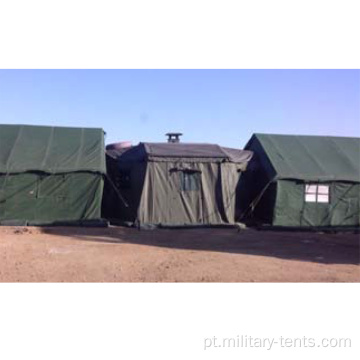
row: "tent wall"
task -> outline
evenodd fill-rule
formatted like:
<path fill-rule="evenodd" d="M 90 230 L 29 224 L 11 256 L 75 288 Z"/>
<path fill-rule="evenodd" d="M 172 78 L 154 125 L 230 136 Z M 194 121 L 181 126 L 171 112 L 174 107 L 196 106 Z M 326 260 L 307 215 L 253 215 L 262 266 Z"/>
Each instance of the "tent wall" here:
<path fill-rule="evenodd" d="M 331 187 L 331 196 L 333 197 L 331 210 L 330 215 L 331 225 L 338 226 L 344 225 L 349 226 L 360 226 L 360 184 L 350 183 L 333 183 Z"/>
<path fill-rule="evenodd" d="M 123 220 L 133 222 L 138 220 L 139 211 L 140 203 L 141 202 L 144 184 L 147 174 L 148 163 L 144 162 L 136 162 L 132 163 L 122 163 L 120 167 L 120 178 L 126 178 L 127 180 L 118 187 L 122 196 L 123 196 L 127 206 L 118 198 L 115 199 L 119 204 L 119 213 Z"/>
<path fill-rule="evenodd" d="M 238 221 L 251 220 L 259 221 L 263 223 L 271 223 L 273 218 L 273 210 L 275 203 L 276 189 L 276 185 L 273 181 L 276 175 L 276 173 L 267 156 L 262 146 L 256 137 L 253 137 L 246 146 L 246 150 L 250 150 L 254 152 L 253 157 L 248 166 L 247 171 L 243 173 L 238 186 L 236 206 L 236 217 Z M 253 203 L 257 204 L 253 212 L 250 210 Z"/>
<path fill-rule="evenodd" d="M 305 202 L 305 182 L 290 180 L 279 180 L 277 184 L 276 203 L 275 207 L 273 225 L 278 226 L 311 227 L 346 226 L 360 226 L 360 210 L 359 206 L 360 200 L 360 184 L 341 182 L 324 183 L 329 185 L 330 195 L 330 203 L 309 203 Z"/>
<path fill-rule="evenodd" d="M 237 164 L 208 162 L 202 163 L 194 161 L 161 161 L 148 163 L 138 214 L 140 224 L 152 224 L 173 225 L 204 224 L 211 225 L 235 222 L 235 196 L 236 186 L 240 175 Z M 193 188 L 184 190 L 184 173 L 189 173 L 193 180 Z"/>
<path fill-rule="evenodd" d="M 118 178 L 118 169 L 117 162 L 112 158 L 106 155 L 106 161 L 107 175 L 104 180 L 104 189 L 102 203 L 102 217 L 106 219 L 110 219 L 115 217 L 119 212 L 118 208 L 119 206 L 117 199 L 117 195 L 112 184 L 112 183 L 116 183 L 116 179 Z"/>
<path fill-rule="evenodd" d="M 143 161 L 120 161 L 107 155 L 106 159 L 108 174 L 108 178 L 105 182 L 105 187 L 102 208 L 104 217 L 113 221 L 135 222 L 138 217 L 138 211 L 143 189 L 147 167 L 147 163 Z"/>
<path fill-rule="evenodd" d="M 231 163 L 221 163 L 220 167 L 221 171 L 222 199 L 219 199 L 220 204 L 224 207 L 224 214 L 223 221 L 227 223 L 235 223 L 236 221 L 237 194 L 238 190 L 238 186 L 243 173 L 235 164 Z"/>
<path fill-rule="evenodd" d="M 24 223 L 30 225 L 34 225 L 51 224 L 92 220 L 97 220 L 101 218 L 101 203 L 103 191 L 103 179 L 102 174 L 86 172 L 63 174 L 25 173 L 6 175 L 4 174 L 0 175 L 0 224 L 13 223 Z"/>
<path fill-rule="evenodd" d="M 259 222 L 265 224 L 269 224 L 273 223 L 275 204 L 276 204 L 277 188 L 277 182 L 272 182 L 267 185 L 264 192 L 261 192 L 261 195 L 256 203 L 253 213 L 250 213 L 251 217 L 251 220 L 255 220 L 255 222 Z"/>

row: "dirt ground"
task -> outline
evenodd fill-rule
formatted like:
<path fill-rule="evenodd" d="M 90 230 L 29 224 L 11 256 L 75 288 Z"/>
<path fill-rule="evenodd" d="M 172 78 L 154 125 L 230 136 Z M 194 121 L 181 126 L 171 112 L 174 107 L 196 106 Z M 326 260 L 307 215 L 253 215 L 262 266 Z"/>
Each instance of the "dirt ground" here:
<path fill-rule="evenodd" d="M 120 227 L 100 228 L 88 228 L 60 227 L 46 228 L 0 227 L 0 282 L 7 282 L 356 282 L 360 282 L 359 249 L 359 234 L 332 234 L 296 232 L 283 232 L 225 229 L 198 229 L 141 231 L 134 229 Z"/>

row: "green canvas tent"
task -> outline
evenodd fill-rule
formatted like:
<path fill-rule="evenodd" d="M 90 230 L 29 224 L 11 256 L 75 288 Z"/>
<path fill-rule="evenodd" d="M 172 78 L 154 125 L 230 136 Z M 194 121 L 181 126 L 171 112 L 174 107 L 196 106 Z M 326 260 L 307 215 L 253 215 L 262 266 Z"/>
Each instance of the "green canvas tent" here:
<path fill-rule="evenodd" d="M 124 199 L 128 206 L 115 194 L 111 194 L 112 189 L 110 185 L 105 196 L 106 200 L 107 217 L 137 224 L 139 226 L 181 226 L 233 224 L 235 220 L 235 212 L 236 190 L 239 179 L 252 155 L 250 151 L 225 148 L 211 144 L 169 143 L 142 143 L 125 151 L 107 151 L 108 174 Z"/>
<path fill-rule="evenodd" d="M 101 219 L 101 205 L 103 189 L 103 177 L 106 172 L 104 141 L 104 134 L 103 129 L 74 128 L 39 126 L 15 125 L 0 125 L 0 224 L 44 225 L 49 224 L 67 224 L 74 223 L 83 224 Z"/>
<path fill-rule="evenodd" d="M 254 151 L 254 156 L 239 186 L 240 206 L 239 213 L 240 219 L 276 226 L 291 227 L 358 227 L 360 223 L 360 138 L 355 138 L 320 136 L 305 136 L 254 134 L 244 149 Z"/>

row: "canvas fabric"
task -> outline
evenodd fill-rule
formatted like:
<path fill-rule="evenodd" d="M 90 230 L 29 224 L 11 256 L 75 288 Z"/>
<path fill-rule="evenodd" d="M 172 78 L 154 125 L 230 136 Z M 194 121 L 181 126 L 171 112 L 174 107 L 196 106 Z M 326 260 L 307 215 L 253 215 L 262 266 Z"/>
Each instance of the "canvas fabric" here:
<path fill-rule="evenodd" d="M 241 173 L 236 165 L 231 163 L 223 164 L 215 163 L 171 162 L 149 162 L 147 168 L 141 199 L 138 210 L 138 219 L 141 224 L 184 225 L 191 224 L 206 224 L 211 225 L 229 223 L 234 223 L 235 217 L 236 186 Z M 198 174 L 199 181 L 198 190 L 183 191 L 181 181 L 181 175 L 183 171 Z"/>
<path fill-rule="evenodd" d="M 326 184 L 329 185 L 330 203 L 325 203 L 305 202 L 305 187 L 306 183 L 282 180 L 277 182 L 277 189 L 273 225 L 278 226 L 312 227 L 347 226 L 360 226 L 360 184 L 335 182 Z"/>
<path fill-rule="evenodd" d="M 277 135 L 255 134 L 249 143 L 256 140 L 261 144 L 268 158 L 275 170 L 277 179 L 300 179 L 306 181 L 339 181 L 360 182 L 360 138 L 355 138 L 319 136 Z"/>
<path fill-rule="evenodd" d="M 50 174 L 67 173 L 75 171 L 87 171 L 105 174 L 106 172 L 104 149 L 104 133 L 102 129 L 56 127 L 42 126 L 14 125 L 0 125 L 0 173 L 19 173 L 33 171 L 42 171 Z"/>
<path fill-rule="evenodd" d="M 68 128 L 41 126 L 15 125 L 0 125 L 0 224 L 17 224 L 37 225 L 77 223 L 101 219 L 101 205 L 106 168 L 105 163 L 104 134 L 103 129 Z"/>
<path fill-rule="evenodd" d="M 59 174 L 51 175 L 31 173 L 24 173 L 5 176 L 0 176 L 0 223 L 23 223 L 29 225 L 37 225 L 63 223 L 69 222 L 89 220 L 96 220 L 101 218 L 101 202 L 103 190 L 103 178 L 97 174 L 85 173 L 81 173 Z"/>
<path fill-rule="evenodd" d="M 248 167 L 248 171 L 243 176 L 239 192 L 244 195 L 239 214 L 248 220 L 276 226 L 291 227 L 360 227 L 360 171 L 360 139 L 354 138 L 307 136 L 273 135 L 255 134 L 245 148 L 254 152 L 254 156 Z M 306 184 L 329 185 L 329 203 L 305 202 L 305 190 Z"/>
<path fill-rule="evenodd" d="M 127 205 L 115 196 L 116 191 L 110 189 L 110 185 L 105 187 L 110 190 L 105 192 L 106 199 L 104 206 L 112 219 L 117 219 L 142 225 L 164 225 L 175 226 L 233 224 L 235 222 L 236 192 L 241 173 L 246 170 L 247 163 L 251 158 L 253 152 L 221 147 L 211 144 L 167 143 L 141 143 L 119 154 L 107 151 L 107 162 L 110 176 L 126 201 Z M 130 179 L 129 184 L 123 183 L 126 178 Z"/>

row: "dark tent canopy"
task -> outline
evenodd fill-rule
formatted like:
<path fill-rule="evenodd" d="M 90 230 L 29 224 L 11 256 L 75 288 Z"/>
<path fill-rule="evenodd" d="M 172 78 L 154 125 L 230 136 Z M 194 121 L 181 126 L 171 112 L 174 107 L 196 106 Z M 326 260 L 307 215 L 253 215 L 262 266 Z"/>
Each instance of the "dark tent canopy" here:
<path fill-rule="evenodd" d="M 256 221 L 281 226 L 314 227 L 343 226 L 359 226 L 360 222 L 359 200 L 360 196 L 360 138 L 355 138 L 319 136 L 275 135 L 254 134 L 245 148 L 254 152 L 254 157 L 245 176 L 243 177 L 240 189 L 243 200 L 241 210 L 242 217 L 250 217 Z"/>
<path fill-rule="evenodd" d="M 103 176 L 106 172 L 104 149 L 104 134 L 102 129 L 73 128 L 19 125 L 0 125 L 0 224 L 32 224 L 36 225 L 62 223 L 82 222 L 90 220 L 97 220 L 101 218 L 101 203 L 103 187 Z"/>
<path fill-rule="evenodd" d="M 159 160 L 162 158 L 183 158 L 194 159 L 198 158 L 207 159 L 211 161 L 242 163 L 247 163 L 250 157 L 250 152 L 243 151 L 237 149 L 225 148 L 215 144 L 207 144 L 175 143 L 176 144 L 168 143 L 142 143 L 140 146 L 143 153 L 148 159 L 155 158 Z"/>
<path fill-rule="evenodd" d="M 107 207 L 108 217 L 115 218 L 143 225 L 168 225 L 173 226 L 196 225 L 213 225 L 231 223 L 235 223 L 235 212 L 236 190 L 240 177 L 252 155 L 250 151 L 225 148 L 217 145 L 209 144 L 174 143 L 142 143 L 125 151 L 117 152 L 112 150 L 108 151 L 108 169 L 109 175 L 116 187 L 124 197 L 128 207 L 107 192 Z"/>

